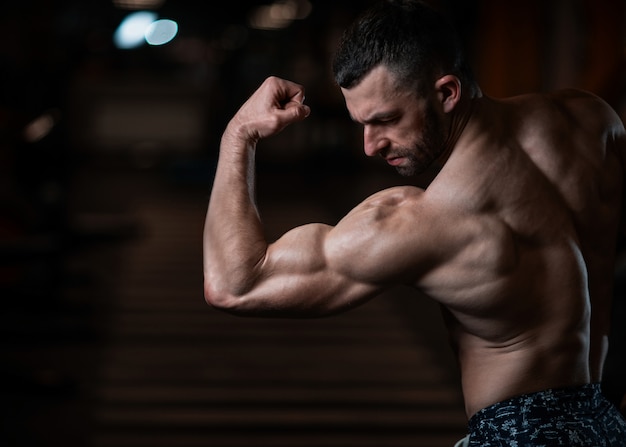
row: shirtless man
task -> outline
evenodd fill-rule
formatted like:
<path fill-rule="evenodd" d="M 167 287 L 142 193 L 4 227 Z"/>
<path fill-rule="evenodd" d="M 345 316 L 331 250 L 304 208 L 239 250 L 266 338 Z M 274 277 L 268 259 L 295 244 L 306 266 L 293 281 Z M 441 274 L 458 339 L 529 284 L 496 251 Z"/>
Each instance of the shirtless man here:
<path fill-rule="evenodd" d="M 380 191 L 362 202 L 335 225 L 311 224 L 295 228 L 273 243 L 266 242 L 254 199 L 254 159 L 256 143 L 309 116 L 302 86 L 286 80 L 269 77 L 232 118 L 224 133 L 204 231 L 204 284 L 206 301 L 222 310 L 243 315 L 319 316 L 341 312 L 358 305 L 397 284 L 409 284 L 441 304 L 460 367 L 471 446 L 625 446 L 626 422 L 599 391 L 609 328 L 612 276 L 621 206 L 626 148 L 626 132 L 617 114 L 596 96 L 573 90 L 500 99 L 484 96 L 466 66 L 452 30 L 440 16 L 418 2 L 379 2 L 345 33 L 334 60 L 334 72 L 352 119 L 363 126 L 365 154 L 382 157 L 402 174 L 410 175 L 436 165 L 440 170 L 426 190 L 407 185 Z"/>

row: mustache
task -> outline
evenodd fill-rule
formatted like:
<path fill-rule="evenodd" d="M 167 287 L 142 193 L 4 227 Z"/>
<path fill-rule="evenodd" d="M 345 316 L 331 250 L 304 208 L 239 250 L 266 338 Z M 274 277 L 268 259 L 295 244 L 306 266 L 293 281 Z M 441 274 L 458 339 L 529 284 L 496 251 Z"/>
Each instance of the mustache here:
<path fill-rule="evenodd" d="M 387 147 L 379 151 L 379 153 L 382 158 L 389 158 L 389 156 L 396 157 L 406 157 L 410 156 L 413 152 L 413 150 L 407 147 Z"/>

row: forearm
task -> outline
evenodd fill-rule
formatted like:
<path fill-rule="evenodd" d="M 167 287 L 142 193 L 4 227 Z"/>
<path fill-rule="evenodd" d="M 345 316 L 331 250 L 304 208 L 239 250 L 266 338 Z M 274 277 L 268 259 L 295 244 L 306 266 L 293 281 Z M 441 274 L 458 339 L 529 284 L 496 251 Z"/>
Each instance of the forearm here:
<path fill-rule="evenodd" d="M 273 136 L 292 123 L 305 119 L 309 113 L 309 107 L 303 104 L 304 90 L 300 85 L 270 76 L 242 106 L 228 125 L 222 137 L 219 160 L 205 223 L 203 247 L 204 253 L 204 277 L 205 297 L 209 303 L 222 307 L 250 308 L 263 307 L 273 300 L 274 294 L 267 293 L 267 279 L 274 267 L 268 267 L 268 246 L 254 200 L 255 174 L 254 163 L 256 144 L 259 140 Z"/>
<path fill-rule="evenodd" d="M 204 262 L 205 290 L 212 294 L 240 295 L 251 288 L 258 273 L 258 269 L 265 256 L 267 245 L 255 202 L 255 170 L 254 166 L 255 150 L 255 141 L 245 141 L 237 138 L 227 131 L 222 138 L 218 165 L 210 198 L 204 229 Z"/>

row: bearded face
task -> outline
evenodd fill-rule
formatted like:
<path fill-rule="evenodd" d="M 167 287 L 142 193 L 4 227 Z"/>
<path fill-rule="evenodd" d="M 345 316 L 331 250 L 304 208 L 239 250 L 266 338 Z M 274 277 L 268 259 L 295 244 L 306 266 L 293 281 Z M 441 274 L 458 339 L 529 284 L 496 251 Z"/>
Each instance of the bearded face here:
<path fill-rule="evenodd" d="M 392 72 L 384 66 L 378 66 L 365 76 L 360 83 L 349 89 L 341 88 L 352 120 L 364 126 L 363 146 L 365 154 L 369 156 L 381 156 L 402 175 L 407 176 L 422 173 L 434 163 L 444 152 L 447 139 L 445 132 L 445 116 L 438 96 L 434 88 L 419 95 L 414 89 L 400 85 Z"/>
<path fill-rule="evenodd" d="M 403 162 L 395 166 L 398 173 L 403 176 L 411 176 L 422 173 L 432 165 L 444 152 L 445 142 L 442 119 L 435 111 L 433 106 L 429 103 L 425 110 L 424 118 L 422 122 L 421 134 L 411 145 L 405 146 L 390 146 L 379 153 L 385 159 L 403 158 Z"/>

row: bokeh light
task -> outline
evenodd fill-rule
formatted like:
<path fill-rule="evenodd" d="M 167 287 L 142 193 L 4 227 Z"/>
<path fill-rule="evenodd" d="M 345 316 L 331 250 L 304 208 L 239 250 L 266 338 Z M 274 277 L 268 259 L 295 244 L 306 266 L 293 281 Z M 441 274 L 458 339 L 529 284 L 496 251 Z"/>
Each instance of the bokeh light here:
<path fill-rule="evenodd" d="M 153 22 L 149 25 L 145 31 L 145 39 L 148 44 L 153 45 L 163 45 L 171 41 L 176 35 L 178 31 L 178 25 L 175 21 L 168 19 L 161 19 Z"/>
<path fill-rule="evenodd" d="M 146 31 L 151 24 L 156 21 L 157 17 L 156 13 L 148 11 L 140 11 L 130 14 L 125 18 L 124 18 L 114 33 L 114 42 L 117 47 L 121 49 L 130 49 L 138 47 L 144 43 L 145 43 L 145 35 Z"/>

